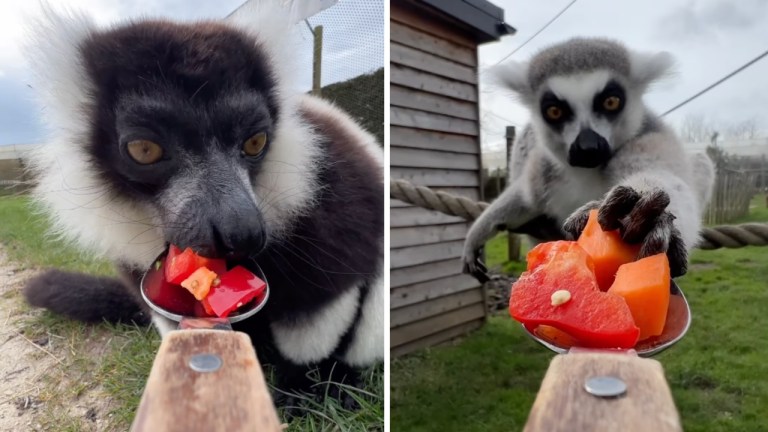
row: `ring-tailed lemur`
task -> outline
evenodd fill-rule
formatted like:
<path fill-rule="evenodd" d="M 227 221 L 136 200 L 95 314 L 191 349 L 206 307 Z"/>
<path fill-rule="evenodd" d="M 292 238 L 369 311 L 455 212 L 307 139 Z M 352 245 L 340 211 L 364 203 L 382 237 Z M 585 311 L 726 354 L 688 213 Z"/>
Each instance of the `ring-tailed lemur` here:
<path fill-rule="evenodd" d="M 599 38 L 575 38 L 539 51 L 529 62 L 507 64 L 497 67 L 494 74 L 504 86 L 514 91 L 531 113 L 531 120 L 514 144 L 510 160 L 511 176 L 509 186 L 481 215 L 472 226 L 466 239 L 463 257 L 464 270 L 482 277 L 482 265 L 478 260 L 479 249 L 500 228 L 530 233 L 542 240 L 577 237 L 585 225 L 589 210 L 599 208 L 599 222 L 605 230 L 619 229 L 625 241 L 642 244 L 640 257 L 667 251 L 674 277 L 686 273 L 688 253 L 698 240 L 702 212 L 710 197 L 714 179 L 714 167 L 705 154 L 687 155 L 674 132 L 644 105 L 643 96 L 649 85 L 667 73 L 673 61 L 668 53 L 649 54 L 630 51 L 618 42 Z"/>
<path fill-rule="evenodd" d="M 278 1 L 249 2 L 239 21 L 180 23 L 161 20 L 142 20 L 102 29 L 85 16 L 47 11 L 35 27 L 28 53 L 33 70 L 40 76 L 36 84 L 52 134 L 29 161 L 39 182 L 33 196 L 51 218 L 58 233 L 82 247 L 114 261 L 123 275 L 123 281 L 52 270 L 30 281 L 25 293 L 29 303 L 84 321 L 146 320 L 149 313 L 138 295 L 138 278 L 170 243 L 234 261 L 255 255 L 270 284 L 272 293 L 266 307 L 254 317 L 233 326 L 250 334 L 261 358 L 275 364 L 279 388 L 308 391 L 307 368 L 319 365 L 326 380 L 333 366 L 335 379 L 356 382 L 358 368 L 374 364 L 384 356 L 383 217 L 383 152 L 373 137 L 333 105 L 293 90 L 291 23 Z M 163 335 L 176 325 L 155 314 L 151 319 Z"/>

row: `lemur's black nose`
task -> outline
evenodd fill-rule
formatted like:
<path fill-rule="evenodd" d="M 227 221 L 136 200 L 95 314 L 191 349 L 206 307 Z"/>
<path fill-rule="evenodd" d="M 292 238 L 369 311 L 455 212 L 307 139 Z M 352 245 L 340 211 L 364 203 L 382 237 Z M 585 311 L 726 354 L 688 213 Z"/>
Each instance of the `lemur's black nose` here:
<path fill-rule="evenodd" d="M 574 142 L 571 144 L 568 157 L 568 161 L 570 165 L 575 167 L 594 168 L 605 164 L 612 156 L 610 147 L 606 139 L 591 129 L 583 129 L 579 134 Z"/>
<path fill-rule="evenodd" d="M 233 188 L 224 191 L 220 190 L 216 196 L 205 202 L 198 202 L 185 208 L 186 216 L 184 226 L 176 229 L 171 233 L 169 241 L 183 248 L 188 246 L 204 256 L 237 260 L 257 255 L 266 245 L 267 235 L 262 214 L 247 191 Z"/>
<path fill-rule="evenodd" d="M 211 227 L 211 239 L 207 242 L 209 247 L 213 247 L 213 255 L 219 257 L 235 260 L 241 259 L 258 254 L 264 248 L 266 241 L 266 235 L 261 214 L 253 203 L 236 204 L 226 203 L 228 208 L 222 209 L 211 215 L 210 221 Z"/>

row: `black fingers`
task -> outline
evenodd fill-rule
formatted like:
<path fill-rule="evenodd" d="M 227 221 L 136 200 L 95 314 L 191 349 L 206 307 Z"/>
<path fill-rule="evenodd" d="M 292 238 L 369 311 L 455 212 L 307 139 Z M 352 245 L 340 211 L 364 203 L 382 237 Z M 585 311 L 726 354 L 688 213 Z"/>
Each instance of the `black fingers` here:
<path fill-rule="evenodd" d="M 641 198 L 640 194 L 632 188 L 625 186 L 617 186 L 609 193 L 599 211 L 598 216 L 598 221 L 604 231 L 611 231 L 622 227 L 621 220 L 629 214 Z"/>
<path fill-rule="evenodd" d="M 675 216 L 665 210 L 670 205 L 670 197 L 666 192 L 660 189 L 655 189 L 641 194 L 629 187 L 623 186 L 617 186 L 608 194 L 599 210 L 598 221 L 605 231 L 619 229 L 623 240 L 628 243 L 642 243 L 639 258 L 666 252 L 670 263 L 671 277 L 677 277 L 683 275 L 687 272 L 687 255 L 686 248 L 679 231 L 674 224 Z"/>
<path fill-rule="evenodd" d="M 643 258 L 667 251 L 671 242 L 672 230 L 674 227 L 672 223 L 674 216 L 669 213 L 665 213 L 660 216 L 653 219 L 654 225 L 645 237 L 639 253 L 638 258 Z"/>
<path fill-rule="evenodd" d="M 476 250 L 478 251 L 474 251 L 471 257 L 466 257 L 463 265 L 462 272 L 466 274 L 469 274 L 479 281 L 479 282 L 484 283 L 490 280 L 490 278 L 487 273 L 487 269 L 483 262 L 480 259 L 480 250 Z"/>
<path fill-rule="evenodd" d="M 626 223 L 621 232 L 623 240 L 629 243 L 639 243 L 658 225 L 667 224 L 671 226 L 674 218 L 670 213 L 668 220 L 658 220 L 670 202 L 669 195 L 664 191 L 660 189 L 655 189 L 649 193 L 643 195 L 636 203 L 634 207 L 629 214 Z"/>
<path fill-rule="evenodd" d="M 671 277 L 677 277 L 685 275 L 687 272 L 688 260 L 686 248 L 679 230 L 673 226 L 669 248 L 667 251 L 667 255 L 670 263 Z"/>
<path fill-rule="evenodd" d="M 679 230 L 672 224 L 675 218 L 670 212 L 664 212 L 662 215 L 656 218 L 656 224 L 647 235 L 644 240 L 639 253 L 638 258 L 642 258 L 666 252 L 669 260 L 671 276 L 676 277 L 684 275 L 687 271 L 687 252 Z"/>
<path fill-rule="evenodd" d="M 566 220 L 563 226 L 567 240 L 576 240 L 584 229 L 587 223 L 589 217 L 589 213 L 591 210 L 599 208 L 601 203 L 598 201 L 591 201 L 578 209 L 570 216 Z"/>

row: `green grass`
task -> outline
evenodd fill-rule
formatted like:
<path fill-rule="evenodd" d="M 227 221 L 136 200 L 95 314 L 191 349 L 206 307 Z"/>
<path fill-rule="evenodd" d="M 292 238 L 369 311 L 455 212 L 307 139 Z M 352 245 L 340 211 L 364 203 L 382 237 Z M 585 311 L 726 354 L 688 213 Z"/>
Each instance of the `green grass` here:
<path fill-rule="evenodd" d="M 57 430 L 83 431 L 93 428 L 85 419 L 68 414 L 67 406 L 73 404 L 86 391 L 103 392 L 112 399 L 105 427 L 109 430 L 127 430 L 133 418 L 160 342 L 155 329 L 124 325 L 86 325 L 43 312 L 23 324 L 23 333 L 31 339 L 48 334 L 63 342 L 69 353 L 60 368 L 50 371 L 41 381 L 46 385 L 41 398 L 46 402 L 37 420 L 41 424 Z M 60 241 L 46 235 L 47 221 L 43 218 L 32 213 L 28 199 L 17 196 L 0 196 L 0 243 L 13 261 L 27 268 L 53 267 L 96 274 L 114 274 L 111 264 L 82 254 Z M 307 416 L 298 417 L 290 423 L 288 431 L 370 431 L 383 430 L 383 365 L 366 371 L 366 385 L 364 389 L 344 388 L 361 404 L 362 410 L 347 411 L 335 400 L 328 398 L 321 404 L 306 398 L 301 405 Z"/>
<path fill-rule="evenodd" d="M 739 249 L 693 252 L 689 274 L 677 280 L 691 303 L 693 323 L 686 337 L 673 348 L 655 357 L 662 363 L 686 432 L 755 432 L 768 430 L 765 416 L 768 410 L 768 339 L 765 335 L 768 327 L 768 247 L 749 247 Z M 430 349 L 392 362 L 392 431 L 521 431 L 552 354 L 525 336 L 520 327 L 505 314 L 490 318 L 485 327 L 455 345 Z M 752 221 L 768 222 L 764 196 L 756 197 L 750 215 L 732 223 Z M 488 260 L 500 266 L 506 254 L 506 243 L 502 235 L 489 245 Z"/>
<path fill-rule="evenodd" d="M 485 244 L 486 263 L 490 272 L 501 272 L 509 274 L 518 274 L 525 270 L 526 266 L 525 261 L 525 256 L 529 249 L 530 245 L 526 236 L 520 236 L 521 242 L 520 261 L 508 261 L 508 235 L 505 233 L 499 233 Z"/>
<path fill-rule="evenodd" d="M 10 259 L 26 267 L 54 267 L 74 271 L 87 272 L 93 274 L 112 274 L 114 270 L 109 262 L 99 260 L 77 251 L 47 234 L 48 221 L 44 217 L 33 212 L 28 199 L 18 196 L 0 196 L 0 241 L 4 246 Z"/>

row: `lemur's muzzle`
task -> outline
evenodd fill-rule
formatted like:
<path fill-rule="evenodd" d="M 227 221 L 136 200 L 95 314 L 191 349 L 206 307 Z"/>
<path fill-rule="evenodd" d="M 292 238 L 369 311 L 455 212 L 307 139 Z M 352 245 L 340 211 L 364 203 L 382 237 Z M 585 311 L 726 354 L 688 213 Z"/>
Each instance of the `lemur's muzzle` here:
<path fill-rule="evenodd" d="M 591 129 L 585 129 L 580 132 L 575 141 L 571 144 L 568 157 L 568 161 L 570 165 L 575 167 L 594 168 L 603 165 L 608 162 L 612 155 L 610 147 L 606 139 Z"/>
<path fill-rule="evenodd" d="M 218 187 L 209 189 L 190 202 L 182 212 L 184 216 L 171 224 L 167 240 L 183 248 L 188 246 L 205 256 L 225 258 L 229 260 L 238 260 L 255 256 L 265 248 L 267 237 L 263 216 L 245 186 L 232 182 L 219 182 Z"/>
<path fill-rule="evenodd" d="M 212 249 L 210 255 L 232 259 L 240 259 L 258 254 L 264 248 L 266 241 L 266 235 L 262 215 L 249 195 L 243 192 L 241 197 L 230 199 L 224 199 L 216 205 L 211 206 L 206 213 L 209 229 L 205 245 L 208 249 Z"/>

